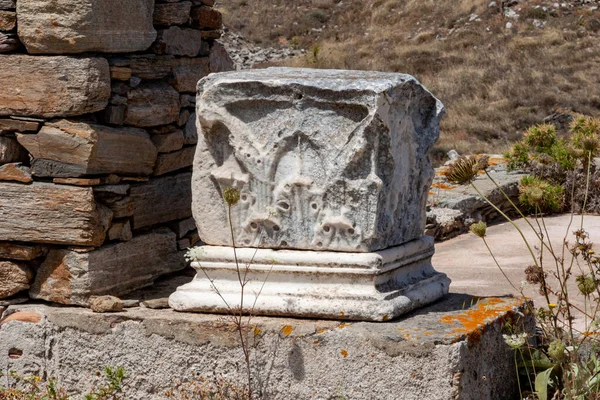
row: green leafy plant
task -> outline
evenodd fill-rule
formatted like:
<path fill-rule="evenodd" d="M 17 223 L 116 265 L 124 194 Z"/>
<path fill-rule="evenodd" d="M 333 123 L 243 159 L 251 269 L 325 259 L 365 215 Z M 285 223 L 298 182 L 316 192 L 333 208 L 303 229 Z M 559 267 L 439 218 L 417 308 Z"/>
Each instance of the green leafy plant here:
<path fill-rule="evenodd" d="M 596 140 L 597 126 L 595 121 L 581 117 L 570 127 L 575 138 L 571 142 L 574 166 L 572 171 L 586 171 L 584 182 L 576 180 L 566 181 L 562 185 L 552 184 L 538 176 L 526 176 L 521 183 L 520 201 L 534 214 L 528 219 L 486 171 L 484 172 L 524 221 L 535 237 L 534 241 L 528 240 L 519 226 L 479 191 L 473 182 L 474 170 L 472 161 L 461 161 L 463 165 L 456 168 L 460 172 L 449 177 L 467 182 L 516 229 L 531 255 L 532 263 L 524 271 L 527 284 L 536 286 L 545 299 L 545 304 L 533 310 L 539 330 L 537 337 L 519 331 L 511 325 L 504 341 L 515 351 L 515 365 L 522 398 L 545 400 L 556 399 L 575 399 L 579 400 L 600 399 L 600 363 L 596 355 L 600 349 L 600 257 L 596 256 L 589 234 L 585 231 L 583 214 L 578 228 L 573 232 L 574 242 L 567 241 L 575 216 L 573 211 L 561 247 L 555 247 L 551 241 L 544 219 L 544 213 L 564 208 L 564 192 L 571 191 L 571 210 L 586 210 L 594 167 L 592 161 L 595 147 L 585 141 Z M 511 153 L 515 164 L 524 159 L 522 149 L 529 149 L 528 162 L 540 164 L 543 160 L 560 165 L 553 156 L 557 145 L 564 146 L 549 126 L 539 126 L 529 130 L 526 137 Z M 498 262 L 486 240 L 486 224 L 478 223 L 471 226 L 471 232 L 482 239 L 494 261 L 512 286 L 524 297 L 523 290 L 512 283 Z M 585 192 L 579 197 L 572 194 L 576 192 L 575 181 Z M 584 298 L 584 307 L 579 306 L 574 300 L 578 295 Z M 583 330 L 574 323 L 576 318 L 583 319 Z M 572 188 L 562 186 L 570 181 Z M 468 180 L 465 171 L 472 171 Z M 573 292 L 574 283 L 578 290 Z"/>

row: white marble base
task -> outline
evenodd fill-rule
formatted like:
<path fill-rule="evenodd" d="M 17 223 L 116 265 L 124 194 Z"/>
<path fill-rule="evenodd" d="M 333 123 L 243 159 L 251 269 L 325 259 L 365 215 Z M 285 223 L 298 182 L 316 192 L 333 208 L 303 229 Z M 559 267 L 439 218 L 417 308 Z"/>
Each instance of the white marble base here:
<path fill-rule="evenodd" d="M 241 275 L 250 262 L 244 296 L 244 311 L 257 315 L 273 315 L 377 321 L 386 321 L 432 302 L 448 293 L 450 280 L 445 274 L 435 271 L 430 262 L 434 252 L 433 238 L 426 236 L 403 245 L 371 253 L 324 252 L 297 250 L 280 250 L 241 248 L 236 250 Z M 233 248 L 221 246 L 203 246 L 192 265 L 198 272 L 193 281 L 180 287 L 170 296 L 169 303 L 172 308 L 179 311 L 226 313 L 228 309 L 225 302 L 232 308 L 240 308 L 240 284 Z"/>

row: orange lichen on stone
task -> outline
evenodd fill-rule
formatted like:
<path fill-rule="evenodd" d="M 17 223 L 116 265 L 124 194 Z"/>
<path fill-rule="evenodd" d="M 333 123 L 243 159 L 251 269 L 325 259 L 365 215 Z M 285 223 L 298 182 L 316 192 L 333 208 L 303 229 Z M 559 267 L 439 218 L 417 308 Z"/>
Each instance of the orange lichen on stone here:
<path fill-rule="evenodd" d="M 284 336 L 288 336 L 292 333 L 293 329 L 294 328 L 290 325 L 286 325 L 282 327 L 281 332 L 282 332 Z"/>
<path fill-rule="evenodd" d="M 340 352 L 340 353 L 345 359 L 348 355 L 348 352 L 346 350 L 342 349 Z"/>
<path fill-rule="evenodd" d="M 435 188 L 436 188 L 448 190 L 456 188 L 458 186 L 452 185 L 448 185 L 445 183 L 435 183 L 430 187 Z"/>
<path fill-rule="evenodd" d="M 457 339 L 466 336 L 468 341 L 472 343 L 476 343 L 480 340 L 484 330 L 489 323 L 501 317 L 521 304 L 521 299 L 483 298 L 474 307 L 456 315 L 450 315 L 440 318 L 439 322 L 450 325 L 458 325 L 449 333 Z"/>
<path fill-rule="evenodd" d="M 353 324 L 347 323 L 342 323 L 336 327 L 339 329 L 342 329 L 350 326 Z"/>

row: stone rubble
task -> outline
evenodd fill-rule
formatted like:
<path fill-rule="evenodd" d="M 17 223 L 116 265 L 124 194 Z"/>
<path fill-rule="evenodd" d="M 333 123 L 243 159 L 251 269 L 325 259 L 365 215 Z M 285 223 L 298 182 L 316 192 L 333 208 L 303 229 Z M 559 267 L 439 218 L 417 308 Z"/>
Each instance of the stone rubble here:
<path fill-rule="evenodd" d="M 151 284 L 158 276 L 183 269 L 186 265 L 182 251 L 198 242 L 199 238 L 191 217 L 191 166 L 198 135 L 189 120 L 194 113 L 196 82 L 210 73 L 234 69 L 233 63 L 220 43 L 215 41 L 221 34 L 222 17 L 210 1 L 148 0 L 64 0 L 58 8 L 54 0 L 0 0 L 0 86 L 7 89 L 0 91 L 0 300 L 9 305 L 29 290 L 29 297 L 60 303 L 88 306 L 92 296 L 123 295 Z"/>

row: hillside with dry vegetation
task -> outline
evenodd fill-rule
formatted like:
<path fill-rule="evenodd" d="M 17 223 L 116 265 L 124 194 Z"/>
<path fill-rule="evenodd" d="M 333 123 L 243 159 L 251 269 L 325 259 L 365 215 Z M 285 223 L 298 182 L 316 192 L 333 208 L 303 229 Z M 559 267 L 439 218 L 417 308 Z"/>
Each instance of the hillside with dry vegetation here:
<path fill-rule="evenodd" d="M 442 123 L 442 136 L 437 148 L 438 158 L 453 148 L 461 152 L 501 152 L 529 126 L 540 122 L 557 111 L 569 110 L 593 116 L 600 115 L 600 1 L 585 0 L 556 2 L 540 0 L 520 1 L 452 0 L 268 0 L 259 1 L 230 0 L 217 3 L 228 27 L 261 46 L 304 48 L 307 54 L 283 62 L 288 65 L 304 67 L 358 69 L 411 73 L 445 103 L 448 112 Z"/>

